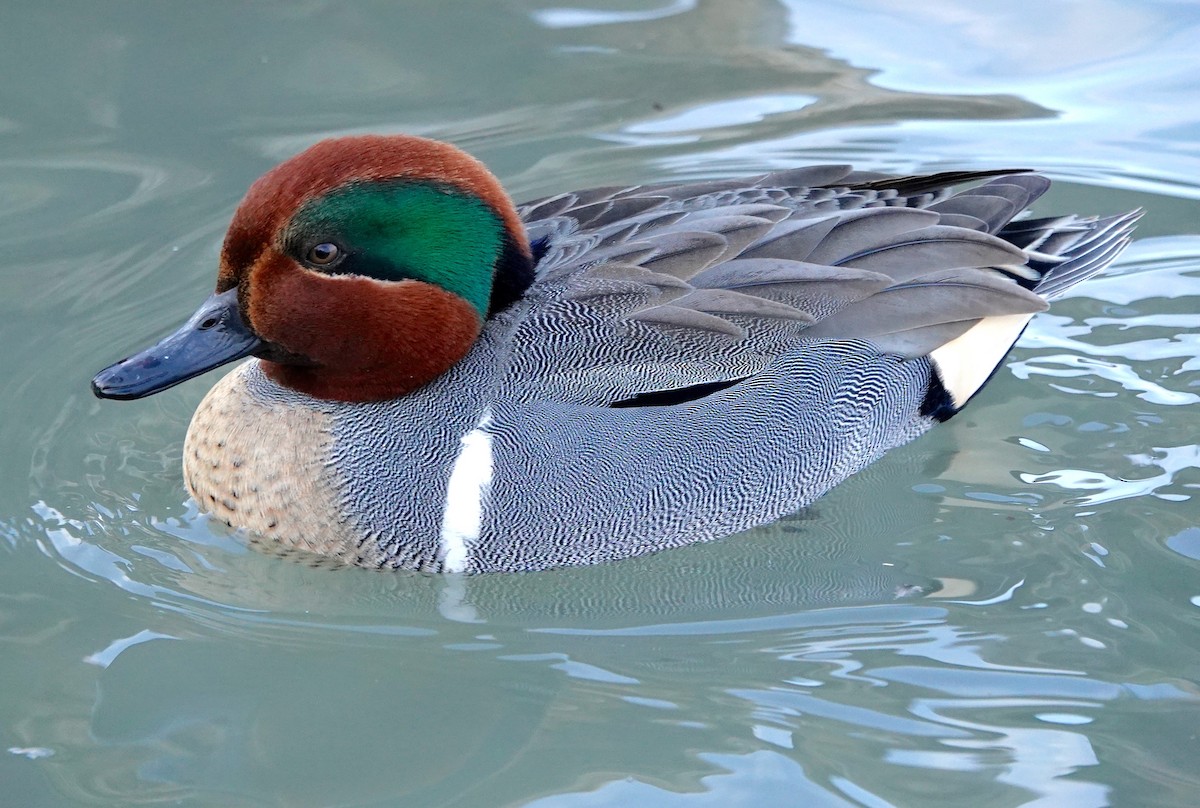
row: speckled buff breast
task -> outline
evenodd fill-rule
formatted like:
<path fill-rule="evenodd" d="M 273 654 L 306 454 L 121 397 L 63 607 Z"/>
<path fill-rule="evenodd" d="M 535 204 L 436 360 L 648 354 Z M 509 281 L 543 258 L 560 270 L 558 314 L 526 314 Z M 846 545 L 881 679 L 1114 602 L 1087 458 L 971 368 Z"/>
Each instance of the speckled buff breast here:
<path fill-rule="evenodd" d="M 104 399 L 150 395 L 227 362 L 252 356 L 211 389 L 194 416 L 184 444 L 184 481 L 201 508 L 265 546 L 364 566 L 442 572 L 524 571 L 606 562 L 729 535 L 799 510 L 886 452 L 951 417 L 983 387 L 1030 319 L 1056 295 L 1104 269 L 1124 247 L 1140 211 L 1103 218 L 1025 214 L 1050 181 L 1019 170 L 890 177 L 837 166 L 817 166 L 702 184 L 629 186 L 566 193 L 516 207 L 484 166 L 452 146 L 407 135 L 326 140 L 272 170 L 251 187 L 225 237 L 216 291 L 177 333 L 97 374 L 92 389 Z"/>

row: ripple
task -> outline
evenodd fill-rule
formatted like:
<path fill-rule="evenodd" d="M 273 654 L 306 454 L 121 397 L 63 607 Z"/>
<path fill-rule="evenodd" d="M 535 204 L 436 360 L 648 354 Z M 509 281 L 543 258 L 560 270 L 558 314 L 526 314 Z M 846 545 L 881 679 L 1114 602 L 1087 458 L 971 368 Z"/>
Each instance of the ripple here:
<path fill-rule="evenodd" d="M 1176 447 L 1154 447 L 1151 454 L 1129 456 L 1129 460 L 1141 468 L 1160 468 L 1161 473 L 1134 480 L 1116 478 L 1098 470 L 1058 469 L 1035 474 L 1021 472 L 1020 480 L 1033 485 L 1052 484 L 1068 490 L 1095 492 L 1071 500 L 1071 504 L 1088 506 L 1140 497 L 1153 497 L 1172 502 L 1180 502 L 1190 500 L 1192 495 L 1162 491 L 1167 488 L 1176 487 L 1175 477 L 1186 470 L 1200 468 L 1200 446 L 1187 445 Z"/>
<path fill-rule="evenodd" d="M 656 8 L 641 10 L 619 11 L 599 9 L 573 8 L 551 8 L 534 11 L 531 16 L 541 26 L 553 29 L 586 27 L 627 23 L 644 22 L 666 18 L 691 11 L 697 6 L 696 0 L 672 0 L 665 5 Z"/>
<path fill-rule="evenodd" d="M 621 135 L 606 136 L 615 141 L 633 145 L 692 142 L 700 136 L 680 136 L 684 133 L 741 126 L 760 122 L 770 116 L 794 113 L 818 101 L 815 96 L 795 94 L 767 94 L 712 102 L 693 106 L 668 116 L 641 121 L 624 127 Z"/>
<path fill-rule="evenodd" d="M 7 241 L 41 240 L 58 233 L 76 233 L 81 228 L 95 227 L 130 211 L 143 208 L 157 201 L 185 193 L 210 181 L 210 176 L 194 168 L 180 165 L 157 164 L 130 156 L 90 154 L 28 160 L 0 160 L 0 201 L 0 236 Z M 36 218 L 37 227 L 30 226 Z"/>

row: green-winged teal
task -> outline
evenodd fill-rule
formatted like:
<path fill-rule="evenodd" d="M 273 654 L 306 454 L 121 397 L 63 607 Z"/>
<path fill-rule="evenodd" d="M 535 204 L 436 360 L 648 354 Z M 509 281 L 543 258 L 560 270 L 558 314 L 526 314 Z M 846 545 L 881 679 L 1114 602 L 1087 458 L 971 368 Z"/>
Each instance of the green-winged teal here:
<path fill-rule="evenodd" d="M 565 193 L 516 207 L 482 164 L 450 145 L 409 136 L 363 136 L 324 141 L 279 165 L 255 183 L 237 209 L 223 247 L 215 292 L 175 335 L 99 373 L 92 384 L 99 397 L 136 399 L 225 363 L 253 355 L 212 388 L 192 419 L 184 445 L 184 480 L 194 499 L 216 518 L 278 544 L 366 566 L 461 572 L 512 571 L 604 562 L 729 535 L 800 509 L 887 451 L 952 416 L 977 393 L 1046 300 L 1103 269 L 1126 245 L 1138 211 L 1107 218 L 1018 218 L 1050 183 L 1036 173 L 989 171 L 894 177 L 837 166 L 816 166 L 718 182 L 608 187 Z"/>

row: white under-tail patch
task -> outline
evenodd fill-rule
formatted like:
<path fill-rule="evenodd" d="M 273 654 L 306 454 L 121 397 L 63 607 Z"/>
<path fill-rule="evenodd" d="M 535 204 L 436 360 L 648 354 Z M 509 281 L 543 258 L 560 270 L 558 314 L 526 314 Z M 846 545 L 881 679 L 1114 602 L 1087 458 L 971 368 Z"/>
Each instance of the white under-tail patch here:
<path fill-rule="evenodd" d="M 444 572 L 463 572 L 468 568 L 470 548 L 479 538 L 483 512 L 483 503 L 492 483 L 493 460 L 492 451 L 492 435 L 487 431 L 491 421 L 491 410 L 485 409 L 475 427 L 461 438 L 461 450 L 456 459 L 448 482 L 440 538 L 440 547 Z"/>
<path fill-rule="evenodd" d="M 1033 313 L 1018 314 L 987 317 L 961 335 L 931 352 L 930 357 L 938 372 L 942 385 L 950 395 L 955 408 L 961 408 L 984 384 L 1018 338 Z"/>

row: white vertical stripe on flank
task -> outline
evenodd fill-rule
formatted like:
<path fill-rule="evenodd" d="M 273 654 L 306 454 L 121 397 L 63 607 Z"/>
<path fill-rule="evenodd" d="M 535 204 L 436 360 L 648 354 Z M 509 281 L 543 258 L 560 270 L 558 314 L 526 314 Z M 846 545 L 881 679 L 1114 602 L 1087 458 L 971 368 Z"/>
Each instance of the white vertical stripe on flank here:
<path fill-rule="evenodd" d="M 483 500 L 491 486 L 493 461 L 492 452 L 492 435 L 486 430 L 491 421 L 491 409 L 485 409 L 475 427 L 461 438 L 461 450 L 456 459 L 448 482 L 441 530 L 440 543 L 444 572 L 462 572 L 467 569 L 470 558 L 470 546 L 479 539 L 483 510 Z"/>

